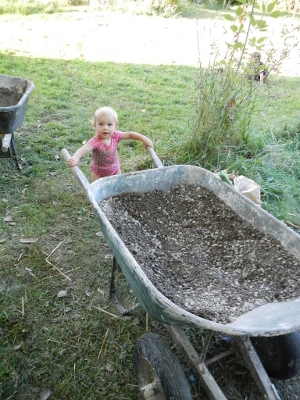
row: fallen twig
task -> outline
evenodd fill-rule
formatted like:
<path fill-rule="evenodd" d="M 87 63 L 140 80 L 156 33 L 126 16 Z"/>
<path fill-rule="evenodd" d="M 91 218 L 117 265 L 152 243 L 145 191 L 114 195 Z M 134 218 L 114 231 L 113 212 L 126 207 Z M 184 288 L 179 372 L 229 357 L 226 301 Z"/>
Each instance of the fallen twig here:
<path fill-rule="evenodd" d="M 95 308 L 100 311 L 105 313 L 111 316 L 111 317 L 118 318 L 123 318 L 120 316 L 118 316 L 106 311 L 103 309 L 99 307 L 93 306 Z"/>
<path fill-rule="evenodd" d="M 300 229 L 300 226 L 298 226 L 294 224 L 289 221 L 285 221 L 287 225 L 288 225 L 296 229 Z"/>
<path fill-rule="evenodd" d="M 47 279 L 52 278 L 59 275 L 60 274 L 55 274 L 51 276 L 48 276 L 42 279 L 43 280 Z M 66 271 L 65 275 L 66 274 L 67 274 L 71 272 L 75 271 L 81 267 L 77 267 L 77 268 Z"/>
<path fill-rule="evenodd" d="M 22 315 L 24 318 L 25 310 L 25 306 L 24 297 L 22 297 Z"/>
<path fill-rule="evenodd" d="M 100 357 L 105 343 L 109 330 L 109 328 L 108 328 L 105 334 L 101 347 L 98 354 L 98 361 Z"/>
<path fill-rule="evenodd" d="M 26 269 L 33 277 L 37 278 L 37 276 L 35 276 L 29 268 L 25 267 L 25 271 Z"/>
<path fill-rule="evenodd" d="M 57 250 L 64 241 L 64 240 L 60 242 L 51 252 L 46 258 L 45 261 L 55 269 L 62 275 L 66 278 L 71 281 L 71 279 L 58 268 L 53 264 L 49 261 L 49 257 Z"/>
<path fill-rule="evenodd" d="M 46 259 L 45 261 L 55 269 L 62 275 L 66 278 L 71 281 L 71 279 L 58 268 L 53 264 L 46 258 Z"/>
<path fill-rule="evenodd" d="M 57 250 L 64 241 L 65 239 L 59 243 L 51 252 L 47 257 L 46 260 Z"/>

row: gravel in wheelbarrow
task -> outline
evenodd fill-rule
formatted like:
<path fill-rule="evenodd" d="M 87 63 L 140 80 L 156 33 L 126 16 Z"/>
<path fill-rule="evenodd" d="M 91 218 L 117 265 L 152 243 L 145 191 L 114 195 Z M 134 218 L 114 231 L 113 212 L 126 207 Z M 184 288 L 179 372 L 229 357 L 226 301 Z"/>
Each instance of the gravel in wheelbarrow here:
<path fill-rule="evenodd" d="M 300 262 L 292 255 L 285 250 L 279 241 L 265 234 L 240 217 L 211 191 L 203 187 L 192 185 L 179 185 L 167 192 L 157 190 L 144 193 L 125 193 L 101 201 L 101 207 L 120 237 L 131 252 L 150 280 L 160 292 L 178 306 L 198 316 L 220 323 L 230 323 L 243 314 L 267 303 L 296 300 L 300 295 Z"/>

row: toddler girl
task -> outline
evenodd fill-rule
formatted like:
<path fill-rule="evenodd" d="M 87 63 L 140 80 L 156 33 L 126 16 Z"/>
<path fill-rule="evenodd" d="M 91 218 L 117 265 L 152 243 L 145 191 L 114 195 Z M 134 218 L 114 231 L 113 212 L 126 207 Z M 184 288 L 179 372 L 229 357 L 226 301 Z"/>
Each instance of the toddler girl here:
<path fill-rule="evenodd" d="M 124 139 L 130 139 L 142 141 L 145 147 L 153 147 L 153 144 L 151 140 L 142 134 L 135 132 L 123 132 L 116 129 L 118 125 L 118 117 L 116 111 L 109 107 L 102 107 L 97 109 L 94 116 L 94 125 L 96 133 L 89 141 L 76 151 L 72 157 L 68 161 L 68 165 L 72 167 L 77 165 L 82 157 L 92 150 L 91 178 L 91 182 L 103 177 L 119 174 L 121 173 L 120 166 L 120 162 L 118 156 L 117 147 L 119 142 Z"/>
<path fill-rule="evenodd" d="M 268 74 L 268 70 L 264 68 L 263 69 L 264 65 L 261 60 L 261 56 L 260 52 L 256 51 L 251 55 L 251 61 L 250 68 L 255 70 L 254 71 L 253 78 L 255 81 L 259 81 L 261 86 L 264 82 L 266 82 Z"/>

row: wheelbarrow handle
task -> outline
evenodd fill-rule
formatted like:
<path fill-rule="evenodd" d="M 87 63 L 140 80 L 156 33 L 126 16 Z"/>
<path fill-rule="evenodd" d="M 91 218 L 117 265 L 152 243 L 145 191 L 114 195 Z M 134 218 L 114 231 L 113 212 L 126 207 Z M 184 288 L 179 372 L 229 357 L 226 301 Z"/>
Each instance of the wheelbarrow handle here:
<path fill-rule="evenodd" d="M 68 150 L 64 148 L 64 149 L 61 150 L 61 152 L 65 160 L 68 161 L 71 157 L 71 156 L 68 151 Z"/>
<path fill-rule="evenodd" d="M 85 175 L 78 166 L 74 166 L 73 168 L 72 166 L 72 170 L 77 179 L 85 191 L 86 191 L 90 188 L 90 184 L 88 180 Z M 65 160 L 68 161 L 71 157 L 67 149 L 66 150 L 65 148 L 61 150 L 61 152 Z"/>
<path fill-rule="evenodd" d="M 85 176 L 79 167 L 75 166 L 71 168 L 73 172 L 81 183 L 82 184 L 87 188 L 91 185 L 90 184 Z M 155 166 L 155 167 L 160 168 L 164 167 L 161 161 L 156 154 L 153 148 L 147 146 L 147 150 L 149 153 Z M 60 150 L 65 160 L 68 161 L 71 157 L 67 149 L 63 148 L 65 149 Z"/>
<path fill-rule="evenodd" d="M 153 148 L 151 147 L 147 147 L 147 151 L 148 151 L 151 157 L 154 164 L 157 168 L 162 168 L 163 166 L 162 162 L 161 161 L 156 154 Z"/>

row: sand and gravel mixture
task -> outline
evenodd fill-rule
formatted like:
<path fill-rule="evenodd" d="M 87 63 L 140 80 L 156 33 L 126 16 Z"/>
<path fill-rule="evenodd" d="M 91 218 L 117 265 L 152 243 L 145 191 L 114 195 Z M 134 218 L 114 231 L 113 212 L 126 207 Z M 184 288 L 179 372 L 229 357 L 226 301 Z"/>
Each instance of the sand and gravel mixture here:
<path fill-rule="evenodd" d="M 227 205 L 208 190 L 197 186 L 181 185 L 168 192 L 156 191 L 145 193 L 127 193 L 101 201 L 101 207 L 123 241 L 153 284 L 169 299 L 182 308 L 204 318 L 222 323 L 232 322 L 235 318 L 265 303 L 292 300 L 300 296 L 300 261 L 286 251 L 277 240 L 259 231 L 232 211 Z"/>

